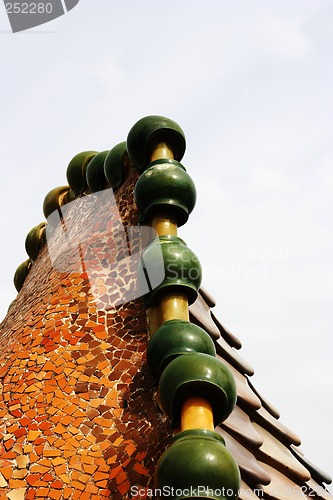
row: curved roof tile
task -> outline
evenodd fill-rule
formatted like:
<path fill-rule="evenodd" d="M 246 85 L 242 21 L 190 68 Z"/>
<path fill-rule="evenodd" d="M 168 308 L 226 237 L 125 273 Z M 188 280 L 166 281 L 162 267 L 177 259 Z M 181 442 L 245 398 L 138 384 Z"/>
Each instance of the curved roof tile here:
<path fill-rule="evenodd" d="M 223 358 L 217 353 L 217 357 L 221 359 L 228 367 L 234 376 L 236 384 L 237 390 L 237 400 L 239 404 L 244 404 L 248 407 L 255 410 L 261 408 L 261 401 L 251 389 L 248 383 L 248 378 L 235 369 L 228 361 Z"/>
<path fill-rule="evenodd" d="M 209 306 L 204 299 L 202 295 L 198 294 L 197 300 L 193 304 L 189 306 L 190 316 L 192 318 L 192 322 L 195 323 L 201 327 L 206 330 L 213 339 L 218 339 L 220 336 L 220 332 L 215 324 L 212 319 Z"/>
<path fill-rule="evenodd" d="M 267 498 L 271 498 L 277 500 L 290 500 L 294 498 L 297 498 L 301 500 L 305 500 L 307 497 L 305 493 L 307 489 L 306 486 L 301 486 L 293 481 L 277 470 L 271 466 L 265 463 L 261 463 L 262 467 L 270 474 L 271 478 L 271 483 L 268 485 L 257 485 L 260 487 Z"/>
<path fill-rule="evenodd" d="M 211 315 L 214 322 L 218 328 L 221 335 L 230 345 L 236 349 L 241 349 L 242 345 L 241 341 L 232 333 L 225 327 L 222 324 L 216 317 L 212 312 Z"/>
<path fill-rule="evenodd" d="M 291 446 L 291 451 L 296 457 L 310 472 L 313 479 L 319 483 L 323 483 L 330 484 L 332 483 L 332 478 L 330 475 L 323 471 L 304 456 L 295 446 Z"/>
<path fill-rule="evenodd" d="M 278 419 L 280 418 L 280 414 L 278 410 L 264 397 L 258 391 L 250 381 L 249 380 L 249 384 L 254 393 L 257 395 L 261 402 L 263 407 L 275 418 Z"/>
<path fill-rule="evenodd" d="M 274 463 L 275 467 L 287 475 L 291 474 L 301 481 L 307 481 L 311 479 L 310 471 L 304 467 L 294 456 L 289 449 L 265 429 L 257 424 L 253 423 L 254 427 L 263 438 L 263 443 L 259 449 L 261 456 L 270 463 Z"/>
<path fill-rule="evenodd" d="M 226 445 L 236 461 L 241 471 L 252 483 L 259 483 L 267 485 L 271 483 L 271 477 L 269 473 L 262 467 L 256 459 L 254 455 L 243 446 L 235 439 L 223 429 L 219 428 L 218 427 L 217 432 L 225 439 Z"/>
<path fill-rule="evenodd" d="M 216 342 L 217 352 L 222 355 L 222 357 L 226 359 L 237 369 L 242 373 L 251 376 L 254 374 L 254 370 L 252 366 L 239 355 L 237 351 L 236 351 L 225 341 L 223 337 L 220 337 Z"/>
<path fill-rule="evenodd" d="M 225 428 L 234 435 L 236 434 L 239 439 L 243 442 L 245 441 L 248 446 L 257 448 L 261 446 L 263 442 L 262 436 L 257 432 L 252 423 L 248 415 L 237 405 L 233 411 L 228 418 L 221 425 L 222 428 Z"/>
<path fill-rule="evenodd" d="M 239 495 L 240 500 L 257 500 L 259 497 L 254 493 L 253 489 L 249 487 L 247 483 L 243 480 L 241 482 L 240 494 Z"/>
<path fill-rule="evenodd" d="M 301 445 L 301 440 L 294 432 L 289 429 L 277 419 L 274 417 L 262 406 L 262 407 L 252 414 L 251 417 L 278 438 L 280 438 L 288 442 L 288 444 L 293 444 L 297 446 Z"/>
<path fill-rule="evenodd" d="M 332 496 L 330 494 L 323 486 L 319 485 L 312 479 L 306 483 L 310 491 L 308 497 L 312 498 L 316 496 L 320 498 L 323 500 L 332 500 Z"/>

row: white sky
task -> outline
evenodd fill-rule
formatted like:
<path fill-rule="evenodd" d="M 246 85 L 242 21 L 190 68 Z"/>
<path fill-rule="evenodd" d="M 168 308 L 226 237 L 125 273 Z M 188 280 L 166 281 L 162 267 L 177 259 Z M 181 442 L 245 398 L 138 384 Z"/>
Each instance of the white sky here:
<path fill-rule="evenodd" d="M 27 258 L 24 248 L 25 236 L 32 227 L 43 220 L 42 203 L 47 192 L 55 186 L 66 184 L 66 164 L 76 152 L 89 149 L 105 150 L 126 139 L 127 132 L 138 119 L 149 114 L 163 114 L 179 122 L 187 136 L 187 150 L 183 162 L 197 186 L 198 200 L 195 210 L 180 234 L 201 259 L 204 272 L 203 284 L 217 299 L 216 316 L 244 342 L 240 352 L 255 368 L 254 385 L 281 411 L 281 420 L 301 436 L 305 455 L 332 475 L 332 412 L 333 364 L 332 317 L 333 303 L 332 227 L 333 161 L 332 125 L 333 103 L 333 0 L 265 0 L 147 1 L 80 0 L 79 4 L 65 16 L 33 30 L 12 35 L 2 2 L 0 6 L 0 55 L 1 59 L 0 100 L 2 132 L 1 161 L 1 187 L 0 310 L 2 318 L 16 294 L 11 282 L 17 265 Z"/>

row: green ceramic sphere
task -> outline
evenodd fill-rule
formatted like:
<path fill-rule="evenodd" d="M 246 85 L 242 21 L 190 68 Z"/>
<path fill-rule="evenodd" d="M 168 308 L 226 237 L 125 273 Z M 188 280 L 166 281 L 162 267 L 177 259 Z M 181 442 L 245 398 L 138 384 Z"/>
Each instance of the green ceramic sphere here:
<path fill-rule="evenodd" d="M 238 466 L 230 453 L 226 448 L 222 437 L 214 432 L 201 429 L 194 429 L 181 432 L 175 436 L 172 443 L 159 460 L 155 475 L 155 487 L 165 492 L 160 498 L 172 498 L 176 500 L 181 500 L 191 498 L 205 498 L 217 500 L 237 500 L 240 488 L 240 474 Z M 171 497 L 168 492 L 172 492 Z"/>
<path fill-rule="evenodd" d="M 196 191 L 195 186 L 191 178 L 179 162 L 172 161 L 159 160 L 150 164 L 148 169 L 142 173 L 135 187 L 135 200 L 140 212 L 141 221 L 145 221 L 155 214 L 161 213 L 166 210 L 175 216 L 178 226 L 185 224 L 195 205 L 196 199 Z"/>
<path fill-rule="evenodd" d="M 87 151 L 76 154 L 69 163 L 66 174 L 69 185 L 75 194 L 75 195 L 84 193 L 87 188 L 86 171 L 87 166 L 91 159 L 98 153 L 95 151 Z"/>
<path fill-rule="evenodd" d="M 46 219 L 48 219 L 51 214 L 59 209 L 60 205 L 59 201 L 59 197 L 63 195 L 71 192 L 69 186 L 62 186 L 53 189 L 48 193 L 44 199 L 43 206 L 43 212 Z"/>
<path fill-rule="evenodd" d="M 27 253 L 32 261 L 34 261 L 38 255 L 39 251 L 45 242 L 45 227 L 46 223 L 42 221 L 42 223 L 35 227 L 30 230 L 26 238 L 25 243 L 25 248 Z"/>
<path fill-rule="evenodd" d="M 18 292 L 22 289 L 24 282 L 30 270 L 32 263 L 30 259 L 28 259 L 18 266 L 14 276 L 14 283 L 15 287 Z"/>
<path fill-rule="evenodd" d="M 180 416 L 183 403 L 190 397 L 204 397 L 211 405 L 213 409 L 214 425 L 218 425 L 227 418 L 235 407 L 237 395 L 235 381 L 233 375 L 224 363 L 220 360 L 207 354 L 195 353 L 177 357 L 171 361 L 162 373 L 159 383 L 159 399 L 161 407 L 170 418 L 173 426 L 177 428 L 180 424 Z"/>
<path fill-rule="evenodd" d="M 73 189 L 68 189 L 68 190 L 61 199 L 61 203 L 58 204 L 61 206 L 63 206 L 75 200 L 75 193 L 71 190 Z"/>
<path fill-rule="evenodd" d="M 117 188 L 124 182 L 126 175 L 128 156 L 126 148 L 126 142 L 121 142 L 112 148 L 109 152 L 105 159 L 104 166 L 104 174 L 109 183 L 113 189 Z"/>
<path fill-rule="evenodd" d="M 175 358 L 180 355 L 198 352 L 205 353 L 215 357 L 216 353 L 214 343 L 210 336 L 203 329 L 196 325 L 186 321 L 176 319 L 164 322 L 156 331 L 149 341 L 147 352 L 147 359 L 150 370 L 155 380 L 157 380 L 166 366 Z"/>
<path fill-rule="evenodd" d="M 89 162 L 86 168 L 86 181 L 89 188 L 92 193 L 100 191 L 104 189 L 108 186 L 108 182 L 105 176 L 104 171 L 104 162 L 109 152 L 109 150 L 98 153 L 94 156 Z"/>
<path fill-rule="evenodd" d="M 164 278 L 162 282 L 145 296 L 147 304 L 149 305 L 158 301 L 163 293 L 173 291 L 185 293 L 190 305 L 197 299 L 197 291 L 200 287 L 202 276 L 202 272 L 200 262 L 196 256 L 186 245 L 183 240 L 175 236 L 161 236 L 154 240 L 147 246 L 142 255 L 138 273 L 139 282 L 143 282 L 148 278 L 154 283 L 153 277 L 161 274 L 160 266 L 161 262 L 160 256 L 162 251 L 164 270 Z"/>
<path fill-rule="evenodd" d="M 129 156 L 132 162 L 141 173 L 148 164 L 154 148 L 158 143 L 163 142 L 167 143 L 172 149 L 175 161 L 181 161 L 185 151 L 186 145 L 184 132 L 178 124 L 172 120 L 161 116 L 152 115 L 141 119 L 133 126 L 128 135 L 127 142 L 127 148 Z"/>

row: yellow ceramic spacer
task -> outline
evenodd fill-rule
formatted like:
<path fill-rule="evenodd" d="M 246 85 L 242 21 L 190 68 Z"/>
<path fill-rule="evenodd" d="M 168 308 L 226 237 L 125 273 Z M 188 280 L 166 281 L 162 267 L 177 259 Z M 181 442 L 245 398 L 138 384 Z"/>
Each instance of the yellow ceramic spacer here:
<path fill-rule="evenodd" d="M 161 298 L 158 304 L 149 307 L 148 311 L 149 325 L 149 329 L 150 335 L 153 335 L 158 328 L 166 321 L 174 319 L 189 321 L 188 300 L 186 296 L 182 294 L 170 293 L 165 293 Z"/>
<path fill-rule="evenodd" d="M 199 397 L 192 397 L 184 402 L 181 412 L 181 431 L 192 429 L 201 429 L 214 430 L 214 426 L 213 413 L 210 403 L 203 398 Z"/>
<path fill-rule="evenodd" d="M 166 235 L 177 236 L 177 224 L 174 218 L 165 213 L 166 214 L 160 215 L 156 215 L 153 219 L 151 225 L 156 232 L 158 236 L 162 236 Z"/>
<path fill-rule="evenodd" d="M 172 149 L 165 143 L 163 142 L 156 145 L 151 155 L 151 159 L 150 160 L 151 162 L 156 160 L 163 159 L 174 159 L 174 155 Z"/>
<path fill-rule="evenodd" d="M 173 319 L 177 319 L 187 321 L 189 321 L 189 317 L 188 300 L 186 295 L 173 293 L 165 293 L 161 299 L 160 306 L 160 313 L 161 323 Z"/>

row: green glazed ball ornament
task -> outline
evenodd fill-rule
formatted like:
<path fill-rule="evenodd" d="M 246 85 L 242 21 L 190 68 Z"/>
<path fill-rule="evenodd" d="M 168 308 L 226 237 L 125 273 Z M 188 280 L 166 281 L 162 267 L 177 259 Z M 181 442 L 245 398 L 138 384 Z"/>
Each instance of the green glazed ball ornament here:
<path fill-rule="evenodd" d="M 34 261 L 38 255 L 39 251 L 45 242 L 45 227 L 46 223 L 42 221 L 42 223 L 35 227 L 30 230 L 26 238 L 25 243 L 25 248 L 27 253 L 32 261 Z"/>
<path fill-rule="evenodd" d="M 165 367 L 175 358 L 180 355 L 198 352 L 204 353 L 209 355 L 215 357 L 216 353 L 214 343 L 210 336 L 200 327 L 192 323 L 181 320 L 175 319 L 164 322 L 156 331 L 149 341 L 147 352 L 147 357 L 148 365 L 155 381 L 157 381 Z"/>
<path fill-rule="evenodd" d="M 74 193 L 70 190 L 69 186 L 62 186 L 53 189 L 48 193 L 44 199 L 43 206 L 43 212 L 46 219 L 48 219 L 52 213 L 58 210 L 62 205 L 68 202 L 73 198 L 74 200 Z"/>
<path fill-rule="evenodd" d="M 238 466 L 230 453 L 226 448 L 222 437 L 214 432 L 201 429 L 194 429 L 178 433 L 173 439 L 171 444 L 160 458 L 155 474 L 155 487 L 161 489 L 164 494 L 161 498 L 172 498 L 178 500 L 193 498 L 205 498 L 217 500 L 237 500 L 240 487 L 240 474 Z M 169 496 L 171 491 L 173 495 Z"/>
<path fill-rule="evenodd" d="M 63 206 L 71 202 L 75 199 L 75 195 L 72 189 L 68 189 L 68 191 L 62 196 L 60 198 L 59 203 L 60 201 L 60 206 Z"/>
<path fill-rule="evenodd" d="M 173 150 L 174 160 L 181 161 L 185 151 L 186 145 L 184 132 L 178 124 L 172 120 L 161 116 L 153 115 L 141 119 L 133 126 L 128 135 L 127 142 L 127 148 L 129 156 L 132 162 L 141 173 L 150 161 L 151 155 L 156 145 L 162 142 L 166 143 Z"/>
<path fill-rule="evenodd" d="M 148 168 L 141 175 L 135 187 L 135 200 L 140 212 L 141 221 L 145 221 L 156 213 L 160 213 L 165 209 L 171 212 L 176 218 L 178 227 L 186 223 L 190 214 L 195 206 L 196 198 L 196 191 L 195 186 L 191 178 L 180 163 L 173 161 L 156 160 L 158 161 L 150 163 Z"/>
<path fill-rule="evenodd" d="M 30 259 L 28 259 L 18 266 L 14 276 L 14 286 L 19 293 L 23 286 L 25 280 L 31 268 L 32 262 Z"/>
<path fill-rule="evenodd" d="M 109 152 L 109 150 L 98 153 L 94 156 L 89 162 L 86 168 L 86 181 L 89 188 L 92 193 L 100 191 L 108 187 L 108 182 L 105 176 L 104 171 L 104 162 Z"/>
<path fill-rule="evenodd" d="M 159 300 L 162 292 L 167 291 L 175 291 L 185 293 L 190 305 L 197 299 L 197 291 L 200 287 L 202 276 L 202 271 L 200 263 L 196 256 L 186 245 L 183 240 L 175 236 L 171 236 L 167 235 L 156 238 L 147 246 L 142 255 L 138 272 L 138 279 L 139 283 L 146 283 L 150 280 L 149 285 L 154 282 L 154 276 L 165 275 L 163 280 L 157 287 L 149 286 L 153 289 L 145 296 L 147 306 Z M 159 269 L 164 264 L 164 272 Z M 163 263 L 161 264 L 161 253 L 163 258 Z"/>
<path fill-rule="evenodd" d="M 86 173 L 86 169 L 88 164 L 91 160 L 97 153 L 96 151 L 87 151 L 76 154 L 69 163 L 66 174 L 68 183 L 75 195 L 84 193 L 87 188 Z"/>
<path fill-rule="evenodd" d="M 118 188 L 124 181 L 126 177 L 127 171 L 129 165 L 129 161 L 128 154 L 126 148 L 126 142 L 122 142 L 112 148 L 109 152 L 105 159 L 104 166 L 104 174 L 108 182 L 113 189 Z"/>
<path fill-rule="evenodd" d="M 171 361 L 161 374 L 158 390 L 159 402 L 162 409 L 169 417 L 172 423 L 173 427 L 177 428 L 180 424 L 181 409 L 185 401 L 190 397 L 204 397 L 212 406 L 214 418 L 214 427 L 218 425 L 228 417 L 235 407 L 237 395 L 235 381 L 233 375 L 224 363 L 218 359 L 209 355 L 200 353 L 194 353 L 178 357 Z"/>

